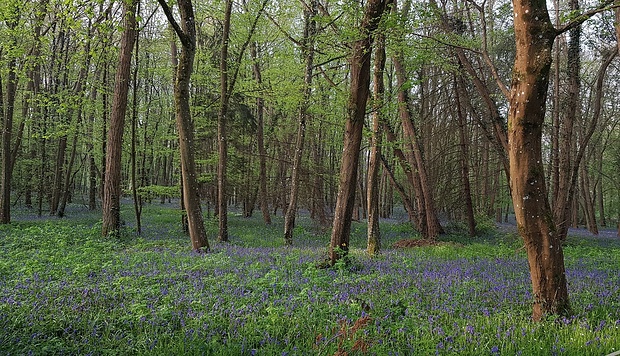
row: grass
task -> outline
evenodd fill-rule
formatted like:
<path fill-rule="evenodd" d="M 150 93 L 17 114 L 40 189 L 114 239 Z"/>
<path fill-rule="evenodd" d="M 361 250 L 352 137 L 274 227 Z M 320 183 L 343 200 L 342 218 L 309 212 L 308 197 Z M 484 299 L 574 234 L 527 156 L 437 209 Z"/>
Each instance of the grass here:
<path fill-rule="evenodd" d="M 457 229 L 442 238 L 451 244 L 398 251 L 389 247 L 397 240 L 416 236 L 409 224 L 381 223 L 384 252 L 374 260 L 365 257 L 365 224 L 353 222 L 351 241 L 353 264 L 318 270 L 316 264 L 325 258 L 330 233 L 300 216 L 293 249 L 282 247 L 282 218 L 275 218 L 273 226 L 264 226 L 258 216 L 250 219 L 230 215 L 230 243 L 211 242 L 212 252 L 200 255 L 190 251 L 189 239 L 181 233 L 178 212 L 172 207 L 155 204 L 144 208 L 144 233 L 139 238 L 132 233 L 131 207 L 123 207 L 128 223 L 120 240 L 101 239 L 98 216 L 75 209 L 73 216 L 65 219 L 40 219 L 17 211 L 15 222 L 0 229 L 0 354 L 13 355 L 87 354 L 226 355 L 306 355 L 361 354 L 394 355 L 465 354 L 488 355 L 604 355 L 620 349 L 620 241 L 583 237 L 570 237 L 565 248 L 567 272 L 574 315 L 570 318 L 553 318 L 540 323 L 530 322 L 531 295 L 527 262 L 517 236 L 489 232 L 482 238 L 464 238 Z M 213 237 L 217 222 L 207 219 L 207 229 Z"/>

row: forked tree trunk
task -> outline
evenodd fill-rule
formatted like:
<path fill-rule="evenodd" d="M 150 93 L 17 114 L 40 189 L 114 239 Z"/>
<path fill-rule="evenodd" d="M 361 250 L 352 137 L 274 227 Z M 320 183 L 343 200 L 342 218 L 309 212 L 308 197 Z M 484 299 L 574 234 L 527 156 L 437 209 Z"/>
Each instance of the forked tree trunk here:
<path fill-rule="evenodd" d="M 178 5 L 181 22 L 181 26 L 176 22 L 170 8 L 164 0 L 159 0 L 160 5 L 178 36 L 182 45 L 178 60 L 174 89 L 175 115 L 177 127 L 179 134 L 179 146 L 181 162 L 182 196 L 187 215 L 188 230 L 193 250 L 199 252 L 205 250 L 209 250 L 209 246 L 203 219 L 199 194 L 199 186 L 196 175 L 194 156 L 194 128 L 189 101 L 190 95 L 190 83 L 196 48 L 196 36 L 195 17 L 191 0 L 179 0 Z"/>
<path fill-rule="evenodd" d="M 124 0 L 123 5 L 124 31 L 121 40 L 119 63 L 116 74 L 112 110 L 107 138 L 104 191 L 103 195 L 102 214 L 103 219 L 102 228 L 102 236 L 106 236 L 118 234 L 120 227 L 121 167 L 122 141 L 127 103 L 130 76 L 131 60 L 135 37 L 136 18 L 135 13 L 137 0 Z"/>
<path fill-rule="evenodd" d="M 316 25 L 315 16 L 317 12 L 318 0 L 312 0 L 310 8 L 305 10 L 305 20 L 304 37 L 301 43 L 301 50 L 304 56 L 305 63 L 304 78 L 302 97 L 299 109 L 298 132 L 297 132 L 291 179 L 291 189 L 289 199 L 289 203 L 285 213 L 284 232 L 285 245 L 292 246 L 293 236 L 293 230 L 295 223 L 295 219 L 297 212 L 297 203 L 299 192 L 302 159 L 305 145 L 305 134 L 307 121 L 309 117 L 308 109 L 309 107 L 313 74 L 314 58 L 314 39 L 316 32 Z"/>
<path fill-rule="evenodd" d="M 344 141 L 340 173 L 339 188 L 337 198 L 329 253 L 330 263 L 333 265 L 348 254 L 352 212 L 355 206 L 355 191 L 359 158 L 367 99 L 369 95 L 371 52 L 373 37 L 372 33 L 377 27 L 387 1 L 379 0 L 368 0 L 361 26 L 362 38 L 354 43 L 350 66 L 351 83 L 347 109 L 347 117 L 345 128 Z"/>

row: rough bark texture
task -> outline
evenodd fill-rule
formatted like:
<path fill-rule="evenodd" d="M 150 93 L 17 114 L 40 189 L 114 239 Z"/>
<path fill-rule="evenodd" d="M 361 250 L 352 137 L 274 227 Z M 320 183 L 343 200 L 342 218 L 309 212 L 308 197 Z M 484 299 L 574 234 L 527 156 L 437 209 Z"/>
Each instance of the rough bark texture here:
<path fill-rule="evenodd" d="M 176 122 L 179 135 L 179 144 L 181 163 L 182 195 L 183 202 L 187 215 L 187 225 L 193 250 L 197 251 L 208 250 L 209 246 L 204 225 L 199 194 L 199 187 L 196 175 L 194 156 L 194 130 L 189 101 L 190 95 L 190 82 L 196 48 L 196 36 L 195 19 L 191 0 L 179 0 L 178 4 L 181 21 L 180 27 L 176 22 L 165 0 L 158 0 L 180 40 L 182 45 L 178 60 L 174 89 L 175 111 Z"/>
<path fill-rule="evenodd" d="M 385 1 L 379 0 L 368 0 L 361 26 L 362 38 L 354 43 L 350 66 L 351 83 L 347 111 L 347 117 L 345 128 L 344 141 L 340 173 L 339 188 L 337 198 L 329 254 L 330 262 L 333 266 L 339 259 L 345 257 L 348 252 L 352 213 L 355 206 L 355 191 L 359 158 L 359 152 L 361 144 L 366 105 L 369 94 L 371 55 L 371 50 L 373 39 L 372 32 L 376 29 L 385 7 Z"/>
<path fill-rule="evenodd" d="M 109 128 L 107 135 L 104 193 L 102 207 L 102 236 L 117 234 L 120 228 L 121 165 L 122 143 L 130 76 L 131 60 L 136 31 L 136 20 L 135 16 L 136 2 L 132 0 L 126 0 L 123 4 L 124 29 L 121 41 L 118 66 L 115 79 L 114 94 Z"/>
<path fill-rule="evenodd" d="M 284 233 L 285 244 L 291 246 L 293 239 L 293 230 L 295 223 L 295 219 L 297 212 L 297 203 L 299 192 L 302 159 L 305 145 L 305 138 L 306 124 L 309 117 L 308 109 L 310 104 L 310 98 L 313 74 L 314 58 L 314 37 L 316 33 L 316 23 L 315 18 L 317 11 L 318 1 L 312 0 L 310 8 L 305 11 L 305 22 L 304 35 L 301 48 L 305 61 L 304 82 L 302 98 L 299 110 L 298 130 L 296 140 L 291 179 L 291 189 L 289 197 L 289 203 L 285 214 Z"/>
<path fill-rule="evenodd" d="M 556 32 L 550 21 L 545 0 L 513 0 L 516 44 L 516 52 L 510 96 L 510 103 L 508 129 L 511 190 L 519 234 L 523 238 L 527 252 L 533 290 L 533 320 L 540 320 L 547 314 L 568 314 L 570 310 L 562 247 L 547 198 L 541 147 L 543 126 L 553 43 L 556 36 Z"/>

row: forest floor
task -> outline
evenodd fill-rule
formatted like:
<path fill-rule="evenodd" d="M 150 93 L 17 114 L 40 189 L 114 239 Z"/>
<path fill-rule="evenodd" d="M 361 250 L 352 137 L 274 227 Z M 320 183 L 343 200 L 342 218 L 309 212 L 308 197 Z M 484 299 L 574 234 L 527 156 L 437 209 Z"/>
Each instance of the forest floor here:
<path fill-rule="evenodd" d="M 330 232 L 302 214 L 298 219 L 292 248 L 283 246 L 282 217 L 274 216 L 272 226 L 265 226 L 259 216 L 244 218 L 232 209 L 229 216 L 230 242 L 213 241 L 218 223 L 210 216 L 205 217 L 212 251 L 201 254 L 190 251 L 189 238 L 181 233 L 178 205 L 153 203 L 144 207 L 142 235 L 136 236 L 132 205 L 123 204 L 122 216 L 126 221 L 121 236 L 113 239 L 100 237 L 100 212 L 89 212 L 81 205 L 70 205 L 65 218 L 41 217 L 25 209 L 15 208 L 13 223 L 0 226 L 0 355 L 105 354 L 160 355 L 430 355 L 605 355 L 620 349 L 620 240 L 603 232 L 599 237 L 572 230 L 563 248 L 573 314 L 534 323 L 530 320 L 532 296 L 526 257 L 513 226 L 480 223 L 480 237 L 468 238 L 461 223 L 446 223 L 447 234 L 431 245 L 423 242 L 408 223 L 396 220 L 381 222 L 383 252 L 374 259 L 365 254 L 366 226 L 363 220 L 352 225 L 349 261 L 324 270 L 316 266 L 326 258 Z M 404 240 L 417 248 L 393 248 Z"/>

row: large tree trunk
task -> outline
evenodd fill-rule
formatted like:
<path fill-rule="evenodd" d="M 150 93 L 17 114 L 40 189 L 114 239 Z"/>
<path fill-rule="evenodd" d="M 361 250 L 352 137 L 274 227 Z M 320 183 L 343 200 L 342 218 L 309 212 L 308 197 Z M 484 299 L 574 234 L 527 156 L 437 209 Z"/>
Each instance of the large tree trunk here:
<path fill-rule="evenodd" d="M 373 37 L 372 33 L 376 28 L 384 10 L 386 1 L 382 0 L 369 0 L 366 5 L 365 13 L 361 26 L 362 38 L 354 43 L 350 67 L 351 83 L 347 111 L 347 118 L 345 126 L 344 145 L 342 156 L 339 187 L 336 204 L 334 220 L 329 253 L 330 262 L 333 266 L 338 260 L 346 256 L 349 248 L 349 241 L 352 215 L 355 204 L 355 191 L 359 158 L 367 99 L 369 95 L 371 52 Z"/>
<path fill-rule="evenodd" d="M 107 137 L 104 192 L 103 196 L 102 213 L 103 218 L 102 229 L 102 235 L 105 236 L 118 234 L 120 227 L 121 167 L 122 141 L 127 103 L 130 76 L 131 60 L 136 33 L 136 20 L 135 13 L 137 0 L 124 0 L 123 5 L 124 31 L 121 40 L 119 63 L 116 74 L 110 126 Z"/>
<path fill-rule="evenodd" d="M 316 25 L 315 16 L 317 12 L 318 0 L 312 0 L 310 8 L 305 10 L 305 20 L 304 37 L 301 44 L 301 50 L 304 56 L 305 64 L 303 94 L 299 109 L 299 116 L 297 137 L 293 161 L 289 202 L 285 215 L 284 232 L 285 245 L 292 245 L 293 233 L 297 211 L 297 203 L 299 192 L 302 159 L 304 150 L 306 125 L 309 115 L 308 111 L 310 100 L 314 61 L 314 37 L 316 33 Z"/>
<path fill-rule="evenodd" d="M 547 198 L 541 145 L 552 50 L 556 32 L 550 21 L 545 0 L 513 0 L 516 52 L 510 97 L 509 121 L 508 126 L 510 170 L 510 183 L 518 230 L 525 243 L 528 258 L 533 290 L 533 320 L 541 320 L 546 314 L 568 314 L 570 310 L 562 247 Z"/>
<path fill-rule="evenodd" d="M 194 156 L 194 128 L 189 101 L 190 95 L 190 83 L 196 48 L 196 33 L 194 12 L 191 0 L 179 0 L 178 4 L 181 21 L 180 27 L 173 16 L 172 11 L 164 0 L 158 0 L 182 44 L 181 51 L 179 55 L 174 88 L 175 113 L 177 128 L 179 135 L 179 146 L 181 162 L 182 195 L 183 203 L 187 213 L 188 230 L 193 250 L 199 252 L 203 250 L 209 250 L 209 246 L 204 225 L 199 194 L 199 187 L 196 175 Z"/>

